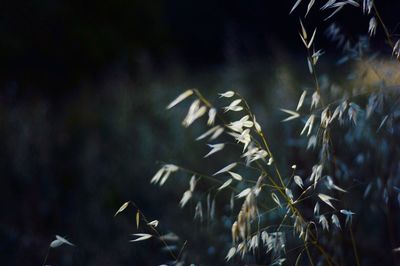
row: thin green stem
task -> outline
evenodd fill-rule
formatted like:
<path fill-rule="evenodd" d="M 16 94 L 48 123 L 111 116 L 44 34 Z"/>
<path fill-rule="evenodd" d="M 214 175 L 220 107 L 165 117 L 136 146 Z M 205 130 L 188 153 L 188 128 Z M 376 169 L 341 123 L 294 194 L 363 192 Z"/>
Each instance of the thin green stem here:
<path fill-rule="evenodd" d="M 308 243 L 305 243 L 305 247 L 308 258 L 310 262 L 310 265 L 313 266 L 314 266 L 314 265 L 310 252 L 308 247 Z"/>
<path fill-rule="evenodd" d="M 381 15 L 376 6 L 374 2 L 373 5 L 373 9 L 376 16 L 384 31 L 384 33 L 388 43 L 392 50 L 394 49 L 395 45 L 391 37 L 392 36 L 389 31 L 386 25 L 383 20 Z M 400 57 L 396 57 L 398 62 L 400 62 Z"/>
<path fill-rule="evenodd" d="M 373 8 L 376 16 L 383 29 L 387 40 L 389 45 L 390 45 L 392 49 L 394 48 L 394 44 L 391 38 L 391 35 L 382 18 L 379 11 L 378 10 L 374 2 L 373 4 Z"/>
<path fill-rule="evenodd" d="M 286 194 L 285 190 L 286 186 L 278 167 L 275 159 L 265 136 L 262 131 L 257 131 L 257 132 L 268 154 L 272 160 L 273 166 L 280 183 L 282 184 L 282 187 L 277 184 L 270 175 L 268 175 L 260 163 L 257 161 L 257 165 L 262 173 L 269 179 L 272 188 L 276 189 L 282 196 L 285 200 L 288 205 L 289 209 L 303 221 L 305 221 L 298 209 L 294 205 L 293 201 Z M 309 232 L 312 239 L 311 243 L 317 248 L 326 259 L 329 265 L 332 265 L 333 260 L 331 256 L 318 244 L 317 239 L 311 232 Z M 198 90 L 194 90 L 195 93 L 200 100 L 209 108 L 213 108 L 212 104 L 205 98 L 201 94 Z M 236 93 L 243 101 L 245 104 L 246 110 L 253 121 L 255 121 L 254 115 L 252 113 L 248 104 L 244 98 L 240 94 Z M 217 116 L 223 123 L 224 127 L 229 128 L 227 124 L 221 116 L 218 113 Z M 222 182 L 212 177 L 203 175 L 209 179 L 218 182 Z M 303 240 L 306 245 L 308 243 L 303 235 Z M 196 172 L 186 169 L 189 172 L 196 173 Z M 254 142 L 258 145 L 261 145 L 256 141 Z M 319 84 L 318 87 L 319 90 Z"/>
<path fill-rule="evenodd" d="M 307 48 L 307 52 L 309 63 L 310 63 L 312 72 L 313 78 L 315 85 L 316 90 L 320 98 L 321 104 L 324 109 L 325 106 L 323 98 L 320 87 L 319 83 L 318 78 L 316 67 L 313 61 L 310 48 Z"/>
<path fill-rule="evenodd" d="M 49 255 L 50 249 L 50 247 L 48 247 L 46 254 L 46 255 L 43 262 L 43 266 L 45 266 Z"/>
<path fill-rule="evenodd" d="M 152 231 L 156 233 L 157 237 L 163 244 L 168 251 L 172 258 L 177 262 L 179 258 L 179 257 L 175 255 L 169 245 L 165 241 L 162 237 L 162 236 L 159 232 L 154 226 L 148 225 L 148 226 Z M 139 207 L 137 206 L 135 202 L 131 201 L 129 201 L 137 210 L 139 213 L 141 217 L 145 222 L 147 224 L 149 223 L 148 219 L 146 217 Z"/>
<path fill-rule="evenodd" d="M 349 227 L 349 228 L 351 240 L 353 248 L 353 250 L 357 266 L 360 266 L 360 263 L 358 254 L 355 240 L 351 224 Z"/>

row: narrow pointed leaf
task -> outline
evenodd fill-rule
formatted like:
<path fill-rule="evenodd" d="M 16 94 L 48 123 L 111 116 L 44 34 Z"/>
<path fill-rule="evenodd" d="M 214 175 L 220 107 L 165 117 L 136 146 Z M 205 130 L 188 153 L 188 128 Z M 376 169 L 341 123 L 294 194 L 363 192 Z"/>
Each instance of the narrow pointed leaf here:
<path fill-rule="evenodd" d="M 297 118 L 301 115 L 300 114 L 294 111 L 293 111 L 286 109 L 279 109 L 282 111 L 290 115 L 290 116 L 283 120 L 282 121 L 282 122 L 286 122 Z"/>
<path fill-rule="evenodd" d="M 238 163 L 232 163 L 228 165 L 220 170 L 213 174 L 213 176 L 226 172 L 227 172 L 233 169 L 237 164 Z"/>
<path fill-rule="evenodd" d="M 238 198 L 246 197 L 251 191 L 251 188 L 246 188 L 237 195 L 235 196 Z"/>
<path fill-rule="evenodd" d="M 52 248 L 56 248 L 64 244 L 72 246 L 76 246 L 75 245 L 63 237 L 62 237 L 58 235 L 56 235 L 56 239 L 55 240 L 51 242 L 50 247 Z"/>
<path fill-rule="evenodd" d="M 309 42 L 307 46 L 308 49 L 311 47 L 315 37 L 316 33 L 316 30 L 318 29 L 315 29 Z"/>
<path fill-rule="evenodd" d="M 231 178 L 229 179 L 222 184 L 218 189 L 219 190 L 221 190 L 227 187 L 232 183 L 233 179 Z"/>
<path fill-rule="evenodd" d="M 136 213 L 136 222 L 137 230 L 139 228 L 140 218 L 140 213 L 138 210 Z"/>
<path fill-rule="evenodd" d="M 186 91 L 181 94 L 166 107 L 168 109 L 169 109 L 173 107 L 185 99 L 193 94 L 193 91 L 192 90 L 188 90 Z"/>
<path fill-rule="evenodd" d="M 318 196 L 322 201 L 334 209 L 335 209 L 335 208 L 331 202 L 331 200 L 337 200 L 327 195 L 320 193 L 319 192 Z"/>
<path fill-rule="evenodd" d="M 296 108 L 296 111 L 298 111 L 302 106 L 304 102 L 307 92 L 308 91 L 304 90 L 299 99 L 298 104 Z"/>
<path fill-rule="evenodd" d="M 241 175 L 233 172 L 228 171 L 230 172 L 228 172 L 232 177 L 233 178 L 239 181 L 242 181 L 243 179 Z"/>
<path fill-rule="evenodd" d="M 300 176 L 296 175 L 295 177 L 294 175 L 294 182 L 301 188 L 303 188 L 303 182 Z"/>
<path fill-rule="evenodd" d="M 227 91 L 223 93 L 219 93 L 221 99 L 223 97 L 228 98 L 232 97 L 236 94 L 235 93 L 234 91 Z"/>
<path fill-rule="evenodd" d="M 273 200 L 274 200 L 275 203 L 281 207 L 282 207 L 280 202 L 279 199 L 275 193 L 272 193 L 271 195 Z"/>
<path fill-rule="evenodd" d="M 296 9 L 301 2 L 303 0 L 297 0 L 295 4 L 293 6 L 289 13 L 290 14 Z"/>
<path fill-rule="evenodd" d="M 146 225 L 154 226 L 152 227 L 157 227 L 159 223 L 159 221 L 158 220 L 154 220 L 150 222 Z"/>
<path fill-rule="evenodd" d="M 117 211 L 114 216 L 114 217 L 123 211 L 128 207 L 129 203 L 129 201 L 127 202 L 125 202 Z"/>
<path fill-rule="evenodd" d="M 231 247 L 233 248 L 230 248 L 225 258 L 226 261 L 228 261 L 234 256 L 236 252 L 236 248 L 235 247 Z"/>
<path fill-rule="evenodd" d="M 130 240 L 130 242 L 134 242 L 143 241 L 148 239 L 152 237 L 153 236 L 149 234 L 145 234 L 139 233 L 137 234 L 133 234 L 134 236 L 138 236 L 138 238 L 133 240 Z"/>
<path fill-rule="evenodd" d="M 305 16 L 309 15 L 308 14 L 315 2 L 315 0 L 310 0 L 309 5 L 308 3 L 307 11 Z"/>

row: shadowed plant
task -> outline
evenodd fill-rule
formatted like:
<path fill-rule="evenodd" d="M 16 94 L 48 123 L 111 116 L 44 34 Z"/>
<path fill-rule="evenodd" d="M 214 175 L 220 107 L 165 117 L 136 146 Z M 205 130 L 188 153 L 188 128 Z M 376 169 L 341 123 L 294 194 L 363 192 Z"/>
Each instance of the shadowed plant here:
<path fill-rule="evenodd" d="M 341 1 L 330 0 L 320 7 L 321 12 L 331 11 L 323 20 L 331 20 L 344 8 L 356 9 L 370 19 L 366 28 L 370 37 L 362 36 L 356 41 L 347 37 L 335 22 L 325 29 L 325 36 L 343 50 L 343 56 L 336 61 L 335 66 L 358 62 L 342 81 L 332 82 L 324 75 L 318 75 L 318 62 L 325 52 L 316 46 L 319 30 L 309 31 L 301 19 L 299 34 L 307 55 L 305 61 L 313 83 L 310 88 L 298 91 L 298 100 L 292 107 L 282 106 L 282 128 L 288 128 L 296 135 L 285 143 L 273 144 L 272 134 L 256 119 L 256 114 L 242 95 L 232 90 L 220 93 L 218 103 L 213 103 L 197 89 L 187 89 L 168 105 L 169 110 L 184 101 L 192 101 L 181 125 L 186 128 L 200 120 L 207 129 L 195 139 L 205 143 L 209 150 L 203 157 L 208 158 L 201 171 L 190 170 L 181 165 L 164 163 L 151 179 L 152 184 L 163 186 L 178 173 L 187 178 L 188 187 L 183 193 L 179 205 L 182 209 L 193 202 L 193 217 L 200 223 L 222 224 L 217 234 L 212 236 L 222 243 L 225 260 L 231 263 L 282 265 L 361 265 L 365 261 L 376 261 L 369 257 L 367 245 L 361 241 L 365 236 L 360 234 L 371 226 L 366 220 L 372 217 L 386 216 L 388 224 L 385 228 L 391 238 L 385 250 L 379 256 L 387 256 L 384 263 L 394 263 L 399 249 L 398 227 L 399 216 L 393 210 L 400 205 L 399 101 L 398 64 L 382 72 L 377 62 L 388 62 L 387 56 L 380 57 L 370 46 L 370 40 L 381 29 L 395 59 L 399 56 L 399 41 L 394 40 L 396 35 L 389 31 L 372 0 L 356 1 L 351 0 Z M 170 256 L 168 264 L 181 265 L 192 263 L 201 264 L 199 260 L 194 261 L 192 255 L 197 250 L 191 250 L 191 239 L 179 240 L 177 236 L 172 241 L 180 243 L 179 248 L 157 231 L 158 221 L 148 222 L 141 210 L 137 210 L 136 225 L 143 221 L 148 225 L 150 232 L 135 234 L 134 242 L 157 238 L 162 241 Z M 316 1 L 297 0 L 289 13 L 294 13 L 306 2 L 305 18 L 316 7 Z M 296 146 L 297 155 L 287 154 L 282 160 L 271 147 L 280 145 L 285 152 L 291 145 Z M 221 159 L 227 161 L 216 169 Z M 214 158 L 220 158 L 214 163 L 207 163 Z M 293 164 L 283 165 L 289 158 Z M 119 213 L 127 207 L 127 203 L 120 208 Z M 375 230 L 371 234 L 381 234 Z"/>

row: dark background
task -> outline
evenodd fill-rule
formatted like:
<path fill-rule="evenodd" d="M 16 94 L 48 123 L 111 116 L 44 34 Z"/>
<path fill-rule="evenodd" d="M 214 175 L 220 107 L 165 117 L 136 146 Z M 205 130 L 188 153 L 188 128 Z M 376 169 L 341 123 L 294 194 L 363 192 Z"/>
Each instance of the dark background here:
<path fill-rule="evenodd" d="M 270 58 L 278 49 L 291 56 L 304 52 L 297 34 L 299 26 L 298 19 L 303 16 L 305 5 L 301 5 L 293 15 L 287 15 L 293 1 L 263 1 L 259 0 L 243 1 L 134 1 L 98 1 L 93 3 L 78 1 L 6 1 L 1 4 L 0 35 L 1 80 L 4 87 L 14 87 L 18 91 L 42 91 L 44 95 L 68 94 L 84 80 L 91 80 L 100 78 L 111 69 L 120 66 L 134 74 L 142 67 L 142 62 L 149 59 L 158 71 L 167 69 L 174 63 L 183 64 L 185 68 L 207 68 L 211 65 L 220 65 L 236 57 L 242 60 Z M 358 9 L 349 7 L 340 13 L 335 19 L 341 21 L 347 34 L 351 36 L 366 32 L 368 17 L 357 16 L 354 20 L 352 16 Z M 306 24 L 311 25 L 309 31 L 316 24 L 321 31 L 332 22 L 321 20 L 329 15 L 330 11 L 319 12 L 316 8 L 309 16 Z M 397 16 L 390 11 L 400 5 L 394 1 L 385 1 L 378 4 L 388 25 L 396 25 Z M 320 37 L 319 45 L 325 48 L 330 44 Z"/>
<path fill-rule="evenodd" d="M 47 263 L 53 265 L 156 265 L 164 262 L 165 254 L 159 252 L 160 245 L 152 242 L 131 245 L 129 235 L 136 232 L 133 207 L 125 214 L 113 219 L 116 210 L 126 200 L 134 200 L 149 217 L 156 218 L 162 222 L 161 229 L 167 231 L 191 232 L 191 224 L 183 226 L 178 220 L 192 217 L 176 207 L 187 184 L 182 182 L 175 190 L 157 188 L 148 184 L 150 178 L 158 168 L 157 160 L 178 162 L 199 168 L 194 162 L 199 155 L 190 151 L 206 149 L 191 141 L 200 129 L 183 130 L 179 125 L 184 109 L 168 113 L 164 112 L 166 104 L 180 92 L 189 87 L 198 87 L 210 95 L 233 88 L 239 88 L 249 99 L 258 100 L 259 110 L 271 110 L 269 94 L 281 87 L 295 88 L 306 72 L 305 51 L 298 36 L 299 18 L 306 8 L 304 4 L 292 16 L 287 15 L 294 1 L 210 1 L 147 1 L 143 0 L 82 2 L 84 1 L 3 1 L 0 5 L 0 168 L 1 177 L 0 194 L 0 260 L 2 265 L 41 265 L 47 253 L 47 247 L 56 234 L 65 236 L 76 244 L 77 248 L 63 247 L 49 252 Z M 368 32 L 368 18 L 361 15 L 359 10 L 349 7 L 336 18 L 350 37 Z M 393 29 L 398 21 L 399 1 L 376 1 L 388 25 Z M 316 24 L 322 32 L 332 21 L 322 22 L 329 13 L 314 9 L 305 23 L 310 32 Z M 321 34 L 315 43 L 329 51 L 327 58 L 341 53 Z M 200 245 L 199 255 L 209 258 L 209 263 L 221 255 Z M 382 34 L 379 30 L 373 44 L 390 54 L 390 49 L 385 48 Z M 275 132 L 278 141 L 287 133 Z M 193 236 L 201 239 L 203 227 Z M 259 120 L 266 120 L 269 116 L 263 112 Z M 288 73 L 294 78 L 283 78 Z M 291 101 L 283 96 L 282 101 Z M 279 102 L 281 108 L 286 102 Z"/>

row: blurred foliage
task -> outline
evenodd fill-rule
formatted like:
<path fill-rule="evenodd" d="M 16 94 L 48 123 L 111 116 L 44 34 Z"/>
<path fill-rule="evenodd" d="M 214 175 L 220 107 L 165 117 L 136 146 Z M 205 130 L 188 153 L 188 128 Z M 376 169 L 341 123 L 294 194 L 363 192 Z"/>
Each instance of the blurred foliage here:
<path fill-rule="evenodd" d="M 5 1 L 0 11 L 0 82 L 1 88 L 15 85 L 24 92 L 34 90 L 47 95 L 65 95 L 79 86 L 82 81 L 100 78 L 116 66 L 123 66 L 132 73 L 137 73 L 142 66 L 142 61 L 149 58 L 156 63 L 159 70 L 169 68 L 171 63 L 181 63 L 190 70 L 228 62 L 235 59 L 264 58 L 282 51 L 290 56 L 302 51 L 297 32 L 298 17 L 288 15 L 292 1 L 265 1 L 261 0 L 239 1 L 190 1 L 174 0 L 162 1 L 126 0 L 89 2 L 57 0 L 58 1 Z M 353 36 L 365 32 L 366 18 L 351 20 L 353 15 L 352 10 L 346 10 L 339 14 L 348 34 Z M 388 23 L 394 26 L 397 22 L 397 16 L 390 10 L 396 10 L 400 4 L 395 1 L 379 1 L 379 5 Z M 320 20 L 314 12 L 307 17 L 311 25 Z M 321 38 L 320 43 L 325 49 L 331 45 Z M 325 28 L 330 22 L 321 22 L 319 28 Z"/>
<path fill-rule="evenodd" d="M 277 88 L 287 85 L 285 70 L 272 70 L 278 75 L 274 81 L 269 77 L 254 79 L 265 71 L 265 63 L 257 62 L 248 65 L 230 65 L 213 72 L 188 73 L 178 67 L 154 77 L 154 70 L 148 69 L 141 73 L 142 80 L 132 80 L 129 75 L 122 72 L 112 73 L 98 83 L 83 83 L 76 92 L 62 99 L 51 101 L 39 94 L 32 94 L 30 98 L 21 99 L 11 91 L 4 92 L 1 96 L 0 118 L 1 154 L 2 159 L 0 164 L 3 175 L 1 189 L 1 208 L 4 214 L 0 224 L 2 262 L 9 264 L 40 264 L 46 255 L 47 248 L 55 234 L 64 235 L 76 244 L 77 248 L 67 247 L 51 252 L 47 262 L 53 265 L 113 265 L 135 263 L 152 265 L 161 263 L 158 244 L 140 245 L 129 244 L 129 233 L 135 233 L 135 210 L 131 209 L 126 215 L 113 218 L 115 211 L 124 201 L 133 200 L 151 217 L 162 221 L 162 228 L 185 234 L 189 230 L 178 219 L 183 215 L 189 219 L 192 214 L 183 212 L 175 207 L 187 182 L 183 179 L 180 189 L 162 191 L 148 183 L 158 165 L 155 161 L 173 159 L 193 168 L 201 169 L 203 162 L 196 162 L 200 150 L 206 153 L 206 147 L 192 140 L 202 132 L 202 128 L 196 127 L 186 132 L 179 127 L 185 106 L 179 107 L 180 112 L 165 112 L 165 106 L 178 92 L 195 83 L 211 96 L 226 87 L 240 88 L 249 99 L 258 99 L 260 113 L 259 118 L 262 122 L 267 119 L 267 110 L 273 110 L 266 88 L 273 86 Z M 272 128 L 277 124 L 271 120 L 267 125 Z"/>

